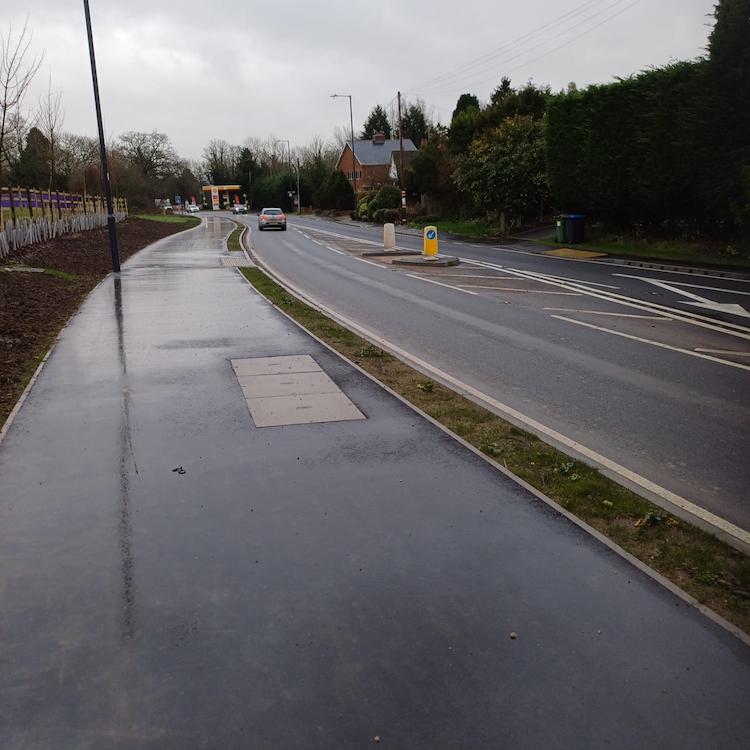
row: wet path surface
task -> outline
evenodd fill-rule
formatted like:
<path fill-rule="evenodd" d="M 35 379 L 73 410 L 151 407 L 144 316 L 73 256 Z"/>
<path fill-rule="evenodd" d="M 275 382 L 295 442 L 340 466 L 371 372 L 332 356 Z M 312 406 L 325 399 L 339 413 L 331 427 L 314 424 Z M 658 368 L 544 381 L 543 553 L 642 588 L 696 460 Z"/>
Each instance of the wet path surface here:
<path fill-rule="evenodd" d="M 419 748 L 743 747 L 749 732 L 750 649 L 638 572 L 300 332 L 253 292 L 236 271 L 218 265 L 229 223 L 211 219 L 207 227 L 178 235 L 142 252 L 92 294 L 64 333 L 0 449 L 0 748 L 353 748 L 364 747 Z M 368 419 L 361 421 L 255 429 L 229 359 L 310 354 Z"/>

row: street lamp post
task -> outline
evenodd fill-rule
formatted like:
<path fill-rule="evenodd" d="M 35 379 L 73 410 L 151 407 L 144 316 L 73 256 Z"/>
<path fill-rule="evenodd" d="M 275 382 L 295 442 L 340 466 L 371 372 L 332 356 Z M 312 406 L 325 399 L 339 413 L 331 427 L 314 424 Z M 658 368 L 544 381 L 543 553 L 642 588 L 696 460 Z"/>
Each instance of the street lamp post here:
<path fill-rule="evenodd" d="M 352 96 L 349 94 L 332 94 L 331 98 L 349 98 L 350 117 L 351 137 L 352 165 L 352 173 L 353 189 L 356 197 L 356 169 L 354 147 L 353 113 L 352 106 Z"/>
<path fill-rule="evenodd" d="M 297 158 L 296 163 L 297 190 L 297 199 L 298 215 L 301 215 L 301 205 L 300 182 L 300 165 L 299 158 Z"/>
<path fill-rule="evenodd" d="M 91 22 L 88 0 L 83 0 L 87 31 L 96 112 L 98 128 L 103 184 L 107 206 L 107 220 L 112 266 L 113 272 L 120 272 L 120 266 L 116 222 L 115 218 L 104 134 L 99 93 L 98 81 Z"/>

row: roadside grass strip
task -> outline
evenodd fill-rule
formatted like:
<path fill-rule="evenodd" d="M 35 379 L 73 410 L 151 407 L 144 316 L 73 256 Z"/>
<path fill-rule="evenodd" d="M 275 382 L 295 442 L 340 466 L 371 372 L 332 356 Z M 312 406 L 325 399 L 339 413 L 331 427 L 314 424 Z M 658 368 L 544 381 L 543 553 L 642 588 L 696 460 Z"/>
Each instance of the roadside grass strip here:
<path fill-rule="evenodd" d="M 245 278 L 273 304 L 327 344 L 445 427 L 617 544 L 623 549 L 745 632 L 750 634 L 750 557 L 698 528 L 679 519 L 601 474 L 598 470 L 568 456 L 448 388 L 431 381 L 424 375 L 301 301 L 257 268 L 240 269 Z"/>
<path fill-rule="evenodd" d="M 135 218 L 162 223 L 173 224 L 186 224 L 186 229 L 200 224 L 200 220 L 198 217 L 169 214 L 158 214 L 145 213 L 132 215 Z"/>
<path fill-rule="evenodd" d="M 243 249 L 240 242 L 240 238 L 246 226 L 233 221 L 236 226 L 227 239 L 227 250 L 234 252 L 242 252 Z"/>

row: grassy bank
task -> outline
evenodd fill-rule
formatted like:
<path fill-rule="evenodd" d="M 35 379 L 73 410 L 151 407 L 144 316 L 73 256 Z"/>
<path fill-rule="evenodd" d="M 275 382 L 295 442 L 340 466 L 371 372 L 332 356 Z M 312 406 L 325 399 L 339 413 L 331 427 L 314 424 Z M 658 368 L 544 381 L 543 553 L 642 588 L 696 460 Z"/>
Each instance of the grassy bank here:
<path fill-rule="evenodd" d="M 189 216 L 177 214 L 145 213 L 133 215 L 134 218 L 161 223 L 170 224 L 183 224 L 187 225 L 185 228 L 196 226 L 200 223 L 200 218 L 193 216 Z"/>
<path fill-rule="evenodd" d="M 229 251 L 236 251 L 241 252 L 242 250 L 240 238 L 245 228 L 245 226 L 235 222 L 236 227 L 229 236 L 227 240 L 227 247 Z"/>
<path fill-rule="evenodd" d="M 425 376 L 298 300 L 257 268 L 241 270 L 258 291 L 313 333 L 452 431 L 607 536 L 623 548 L 681 587 L 698 600 L 750 633 L 750 558 L 695 527 L 674 518 L 659 508 L 604 476 L 596 470 L 569 457 L 449 389 L 428 380 Z"/>

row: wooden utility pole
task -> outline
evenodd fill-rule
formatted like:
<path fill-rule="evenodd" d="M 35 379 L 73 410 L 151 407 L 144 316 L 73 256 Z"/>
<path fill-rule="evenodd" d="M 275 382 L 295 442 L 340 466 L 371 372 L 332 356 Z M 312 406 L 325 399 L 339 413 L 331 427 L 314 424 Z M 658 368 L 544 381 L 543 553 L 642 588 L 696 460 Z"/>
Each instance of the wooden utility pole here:
<path fill-rule="evenodd" d="M 398 101 L 399 132 L 400 144 L 400 159 L 399 182 L 399 186 L 400 190 L 403 190 L 404 162 L 403 129 L 402 111 L 401 100 L 401 94 L 399 90 L 397 93 Z"/>

